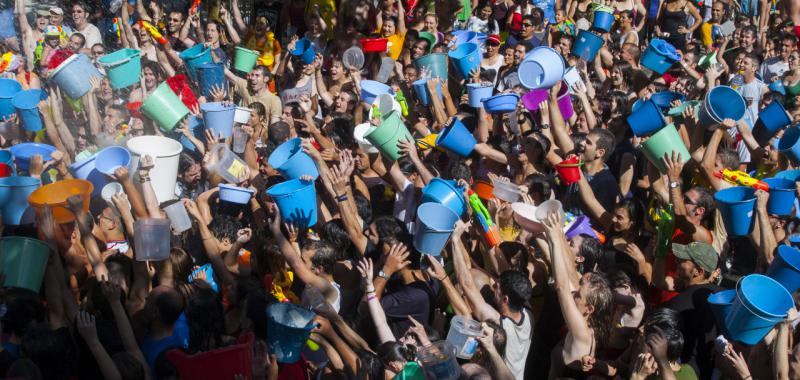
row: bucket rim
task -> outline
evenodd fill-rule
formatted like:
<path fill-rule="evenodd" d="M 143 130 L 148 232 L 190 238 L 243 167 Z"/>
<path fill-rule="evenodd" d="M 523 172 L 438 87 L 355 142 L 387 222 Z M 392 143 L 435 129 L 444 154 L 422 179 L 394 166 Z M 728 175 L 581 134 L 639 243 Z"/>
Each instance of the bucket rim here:
<path fill-rule="evenodd" d="M 10 176 L 1 178 L 0 179 L 0 187 L 19 187 L 40 186 L 42 180 L 27 176 Z M 13 181 L 22 180 L 26 181 L 31 183 L 13 184 L 8 184 L 4 182 L 15 180 Z"/>
<path fill-rule="evenodd" d="M 136 58 L 141 58 L 141 52 L 136 49 L 124 48 L 105 55 L 97 59 L 98 64 L 108 67 L 117 66 L 127 63 Z M 117 58 L 113 55 L 121 52 L 129 53 L 129 55 L 125 57 L 120 57 L 119 59 L 112 62 L 107 62 L 110 56 L 111 57 Z"/>
<path fill-rule="evenodd" d="M 0 243 L 10 241 L 22 241 L 31 242 L 39 246 L 44 249 L 46 249 L 49 254 L 50 247 L 44 242 L 38 239 L 33 238 L 29 237 L 15 235 L 13 236 L 8 236 L 0 237 Z M 25 253 L 28 253 L 27 249 Z"/>
<path fill-rule="evenodd" d="M 78 57 L 84 54 L 80 53 L 75 53 L 66 59 L 48 74 L 48 79 L 56 76 L 66 67 L 74 61 L 75 61 L 80 58 Z"/>
<path fill-rule="evenodd" d="M 164 158 L 173 157 L 180 154 L 183 150 L 183 145 L 179 142 L 173 139 L 167 137 L 159 136 L 137 136 L 137 137 L 130 138 L 126 144 L 128 151 L 133 155 L 142 156 L 145 154 L 151 155 L 154 159 L 159 158 Z M 142 141 L 145 140 L 154 140 L 163 141 L 167 144 L 170 144 L 174 149 L 165 153 L 159 154 L 154 154 L 146 152 L 141 152 L 134 149 L 130 145 L 132 141 Z"/>
<path fill-rule="evenodd" d="M 787 315 L 785 311 L 783 314 L 778 315 L 761 310 L 755 305 L 752 305 L 750 301 L 745 302 L 741 295 L 741 286 L 743 286 L 743 282 L 749 279 L 757 279 L 762 278 L 767 281 L 778 285 L 775 289 L 775 291 L 782 295 L 785 295 L 788 299 L 792 300 L 791 306 L 794 306 L 794 302 L 790 293 L 778 282 L 770 277 L 759 274 L 752 274 L 741 278 L 737 281 L 736 288 L 736 300 L 752 314 L 767 320 L 776 319 L 783 320 Z M 758 309 L 755 312 L 751 309 L 751 305 L 754 309 Z M 773 294 L 772 297 L 778 296 L 777 294 Z"/>
<path fill-rule="evenodd" d="M 313 181 L 303 181 L 299 179 L 291 179 L 276 184 L 265 190 L 266 195 L 267 195 L 274 199 L 280 199 L 300 191 L 306 191 L 309 187 L 314 188 Z M 286 193 L 282 194 L 274 194 L 269 192 L 279 186 L 284 185 L 291 182 L 297 182 L 303 184 L 303 186 Z"/>

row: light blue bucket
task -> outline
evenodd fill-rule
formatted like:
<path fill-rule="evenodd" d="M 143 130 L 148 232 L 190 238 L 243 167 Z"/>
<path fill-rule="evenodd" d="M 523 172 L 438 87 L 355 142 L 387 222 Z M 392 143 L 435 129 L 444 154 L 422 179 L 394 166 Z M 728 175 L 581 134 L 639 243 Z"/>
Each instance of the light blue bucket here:
<path fill-rule="evenodd" d="M 4 78 L 0 78 L 0 119 L 4 119 L 9 117 L 14 114 L 16 110 L 12 103 L 13 96 L 22 91 L 22 87 L 20 83 L 14 79 Z"/>
<path fill-rule="evenodd" d="M 277 147 L 270 155 L 268 159 L 269 165 L 276 169 L 287 179 L 299 179 L 301 176 L 308 175 L 315 179 L 319 177 L 319 172 L 314 161 L 308 154 L 303 151 L 300 138 L 295 138 L 287 141 Z"/>
<path fill-rule="evenodd" d="M 308 309 L 289 303 L 283 303 L 280 302 L 269 305 L 266 310 L 267 318 L 267 345 L 270 353 L 274 355 L 279 363 L 296 363 L 300 358 L 300 354 L 308 339 L 311 332 L 316 326 L 313 320 L 316 314 Z"/>
<path fill-rule="evenodd" d="M 41 181 L 35 178 L 22 176 L 14 176 L 10 177 L 0 178 L 0 209 L 2 212 L 2 221 L 4 225 L 21 225 L 30 224 L 35 222 L 35 211 L 29 204 L 28 199 L 29 195 L 41 186 Z"/>
<path fill-rule="evenodd" d="M 593 62 L 600 49 L 604 44 L 603 38 L 587 30 L 581 30 L 578 35 L 572 48 L 571 54 L 588 62 Z"/>
<path fill-rule="evenodd" d="M 416 59 L 413 63 L 418 70 L 429 70 L 432 77 L 446 79 L 448 78 L 447 55 L 444 53 L 431 53 Z"/>
<path fill-rule="evenodd" d="M 639 137 L 643 137 L 658 131 L 666 125 L 666 121 L 659 108 L 654 101 L 651 99 L 644 102 L 626 118 L 628 124 L 635 135 Z"/>
<path fill-rule="evenodd" d="M 421 104 L 427 106 L 431 104 L 431 100 L 429 94 L 427 86 L 428 78 L 422 78 L 412 83 L 415 92 Z M 441 83 L 437 83 L 437 94 L 440 100 L 442 99 Z"/>
<path fill-rule="evenodd" d="M 361 101 L 371 105 L 379 95 L 384 94 L 390 94 L 394 97 L 394 93 L 391 87 L 382 83 L 376 81 L 370 80 L 361 80 Z"/>
<path fill-rule="evenodd" d="M 211 48 L 207 47 L 203 44 L 195 44 L 194 46 L 181 52 L 179 56 L 184 62 L 188 74 L 192 81 L 197 80 L 197 68 L 202 64 L 214 62 L 211 53 Z"/>
<path fill-rule="evenodd" d="M 469 105 L 474 108 L 483 108 L 483 99 L 489 98 L 493 95 L 494 87 L 490 85 L 485 85 L 477 83 L 467 83 L 467 89 L 469 100 Z"/>
<path fill-rule="evenodd" d="M 666 71 L 670 69 L 674 63 L 680 61 L 681 57 L 673 46 L 664 40 L 658 39 L 652 39 L 650 44 L 641 57 L 641 64 L 659 75 L 663 75 Z"/>
<path fill-rule="evenodd" d="M 98 195 L 101 193 L 102 189 L 110 180 L 106 175 L 98 170 L 96 166 L 97 164 L 98 153 L 91 156 L 84 160 L 71 164 L 68 168 L 75 179 L 80 179 L 89 181 L 93 184 L 92 196 Z"/>
<path fill-rule="evenodd" d="M 778 148 L 779 152 L 785 155 L 795 163 L 800 162 L 800 128 L 795 126 L 786 129 L 778 144 Z"/>
<path fill-rule="evenodd" d="M 51 81 L 64 91 L 69 98 L 77 100 L 90 91 L 91 87 L 90 77 L 102 77 L 102 75 L 92 63 L 86 55 L 77 53 L 71 56 L 54 69 L 49 76 Z"/>
<path fill-rule="evenodd" d="M 773 101 L 759 112 L 759 117 L 753 129 L 753 136 L 760 145 L 767 145 L 769 141 L 777 132 L 790 125 L 791 125 L 792 121 L 782 105 L 777 101 Z"/>
<path fill-rule="evenodd" d="M 755 197 L 755 189 L 748 187 L 734 187 L 717 191 L 714 196 L 718 208 L 722 216 L 726 230 L 729 236 L 746 236 L 752 231 L 753 223 L 753 216 L 756 198 Z"/>
<path fill-rule="evenodd" d="M 707 301 L 714 317 L 718 330 L 723 336 L 730 336 L 726 324 L 725 320 L 731 309 L 736 296 L 736 292 L 735 288 L 730 290 L 725 290 L 709 295 Z"/>
<path fill-rule="evenodd" d="M 314 182 L 308 182 L 297 179 L 293 179 L 277 184 L 267 189 L 266 194 L 270 196 L 278 206 L 282 220 L 289 223 L 296 223 L 302 228 L 310 227 L 315 225 L 317 221 L 317 210 L 316 193 Z"/>
<path fill-rule="evenodd" d="M 787 245 L 780 245 L 772 262 L 766 273 L 766 275 L 779 283 L 788 291 L 792 294 L 800 288 L 800 250 L 794 247 Z"/>
<path fill-rule="evenodd" d="M 563 78 L 565 70 L 565 65 L 560 53 L 551 48 L 544 46 L 539 46 L 527 53 L 524 59 L 520 64 L 518 70 L 518 76 L 521 83 L 525 88 L 532 89 L 549 88 L 556 84 Z"/>
<path fill-rule="evenodd" d="M 212 97 L 211 91 L 213 87 L 220 87 L 227 92 L 228 85 L 224 75 L 224 65 L 220 63 L 204 63 L 197 66 L 197 70 L 199 85 L 202 95 L 209 99 Z"/>
<path fill-rule="evenodd" d="M 200 106 L 203 116 L 205 128 L 213 130 L 215 134 L 218 134 L 225 138 L 231 137 L 234 123 L 234 115 L 236 110 L 236 106 L 232 104 L 225 104 L 218 102 L 209 102 Z"/>
<path fill-rule="evenodd" d="M 512 112 L 516 109 L 519 96 L 514 93 L 503 93 L 484 99 L 483 102 L 486 112 L 492 114 L 498 114 Z"/>
<path fill-rule="evenodd" d="M 441 253 L 447 243 L 454 228 L 454 224 L 460 218 L 452 210 L 445 206 L 434 202 L 428 202 L 420 205 L 417 209 L 417 220 L 415 225 L 416 229 L 414 236 L 414 246 L 420 253 L 438 257 Z"/>
<path fill-rule="evenodd" d="M 129 87 L 139 82 L 141 71 L 141 55 L 140 51 L 136 49 L 125 48 L 103 56 L 98 59 L 98 63 L 105 68 L 111 87 L 115 89 L 120 89 Z"/>
<path fill-rule="evenodd" d="M 22 143 L 11 146 L 9 149 L 15 158 L 15 162 L 17 170 L 27 172 L 29 165 L 29 161 L 30 157 L 37 154 L 42 155 L 43 159 L 45 162 L 51 159 L 51 155 L 56 149 L 55 147 L 47 144 L 35 143 Z"/>
<path fill-rule="evenodd" d="M 769 178 L 761 180 L 769 186 L 769 197 L 767 205 L 767 212 L 771 215 L 790 215 L 795 201 L 796 187 L 795 182 L 787 179 L 777 178 Z"/>
<path fill-rule="evenodd" d="M 131 154 L 126 148 L 119 146 L 110 146 L 97 153 L 95 160 L 95 169 L 101 173 L 109 176 L 113 176 L 116 169 L 120 167 L 128 167 L 131 160 Z"/>
<path fill-rule="evenodd" d="M 446 180 L 439 178 L 433 178 L 423 189 L 422 203 L 433 202 L 442 204 L 451 210 L 460 217 L 466 212 L 467 206 L 463 196 L 463 189 L 456 186 L 456 182 L 451 180 Z"/>
<path fill-rule="evenodd" d="M 304 38 L 297 41 L 294 49 L 291 54 L 300 58 L 305 64 L 309 64 L 313 63 L 316 57 L 316 51 L 314 45 L 310 40 Z"/>
<path fill-rule="evenodd" d="M 463 79 L 470 79 L 470 72 L 474 69 L 480 66 L 482 58 L 482 53 L 478 44 L 470 42 L 459 44 L 457 48 L 449 52 L 448 55 Z"/>
<path fill-rule="evenodd" d="M 250 200 L 254 193 L 254 191 L 250 189 L 235 186 L 228 184 L 219 184 L 219 196 L 220 200 L 232 203 L 246 205 Z"/>
<path fill-rule="evenodd" d="M 769 277 L 757 274 L 752 274 L 740 279 L 737 285 L 736 295 L 725 323 L 728 327 L 731 340 L 750 345 L 754 345 L 761 341 L 774 326 L 786 318 L 788 309 L 794 306 L 792 296 L 781 284 Z"/>
<path fill-rule="evenodd" d="M 449 123 L 437 136 L 435 144 L 438 147 L 442 147 L 462 157 L 466 157 L 471 154 L 477 142 L 473 135 L 469 132 L 464 124 L 456 117 L 451 118 Z"/>
<path fill-rule="evenodd" d="M 713 127 L 721 123 L 725 119 L 729 118 L 737 122 L 743 118 L 746 111 L 746 106 L 742 97 L 737 91 L 730 87 L 726 86 L 717 86 L 707 93 L 705 99 L 701 104 L 698 113 L 699 121 L 701 125 L 707 128 Z"/>
<path fill-rule="evenodd" d="M 37 132 L 43 129 L 43 124 L 38 107 L 38 103 L 46 97 L 46 93 L 39 89 L 32 89 L 17 93 L 12 100 L 12 104 L 16 110 L 18 116 L 25 130 L 31 132 Z"/>

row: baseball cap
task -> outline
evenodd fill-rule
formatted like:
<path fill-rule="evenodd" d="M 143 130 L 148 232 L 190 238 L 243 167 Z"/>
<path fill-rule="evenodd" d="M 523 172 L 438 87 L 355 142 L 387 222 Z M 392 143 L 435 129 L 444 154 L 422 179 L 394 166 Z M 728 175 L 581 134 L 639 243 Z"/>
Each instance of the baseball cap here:
<path fill-rule="evenodd" d="M 711 272 L 717 269 L 718 261 L 718 255 L 712 246 L 706 243 L 700 242 L 693 242 L 685 245 L 673 243 L 672 248 L 673 254 L 679 259 L 686 260 L 690 260 L 705 271 L 707 272 Z"/>
<path fill-rule="evenodd" d="M 47 25 L 44 31 L 46 36 L 60 36 L 60 33 L 57 27 L 53 25 Z"/>
<path fill-rule="evenodd" d="M 496 46 L 499 45 L 500 45 L 501 41 L 500 36 L 495 34 L 494 34 L 487 36 L 486 43 L 488 43 Z"/>
<path fill-rule="evenodd" d="M 49 9 L 49 11 L 51 14 L 62 15 L 64 14 L 64 12 L 60 7 L 54 6 Z"/>

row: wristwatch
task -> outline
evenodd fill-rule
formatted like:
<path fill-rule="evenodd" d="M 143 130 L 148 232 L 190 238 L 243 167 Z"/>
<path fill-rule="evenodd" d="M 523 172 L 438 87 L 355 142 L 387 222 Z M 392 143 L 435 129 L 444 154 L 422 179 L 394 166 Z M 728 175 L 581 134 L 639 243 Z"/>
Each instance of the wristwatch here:
<path fill-rule="evenodd" d="M 378 277 L 380 277 L 388 281 L 389 277 L 382 269 L 378 272 Z"/>
<path fill-rule="evenodd" d="M 679 188 L 681 185 L 681 183 L 679 182 L 670 182 L 669 185 L 670 189 Z"/>

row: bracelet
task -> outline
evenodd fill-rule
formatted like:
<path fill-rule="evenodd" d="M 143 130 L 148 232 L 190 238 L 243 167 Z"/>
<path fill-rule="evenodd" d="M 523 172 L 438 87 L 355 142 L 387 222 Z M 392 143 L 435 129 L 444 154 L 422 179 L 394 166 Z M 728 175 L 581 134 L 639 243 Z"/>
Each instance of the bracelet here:
<path fill-rule="evenodd" d="M 148 176 L 140 176 L 139 181 L 141 183 L 149 182 L 150 181 L 150 177 Z"/>
<path fill-rule="evenodd" d="M 446 275 L 444 276 L 441 277 L 443 278 L 438 278 L 436 279 L 440 282 L 446 281 L 444 280 L 448 279 L 448 276 Z"/>
<path fill-rule="evenodd" d="M 344 202 L 348 200 L 348 198 L 347 194 L 341 194 L 336 197 L 337 202 Z"/>
<path fill-rule="evenodd" d="M 745 380 L 752 379 L 752 375 L 749 375 L 745 377 L 741 380 Z"/>
<path fill-rule="evenodd" d="M 369 302 L 370 302 L 377 299 L 377 296 L 373 294 L 374 295 L 368 295 L 367 300 Z"/>
<path fill-rule="evenodd" d="M 368 290 L 370 289 L 366 290 L 367 295 L 368 294 L 372 294 L 376 293 L 376 289 L 373 288 L 372 290 Z"/>

